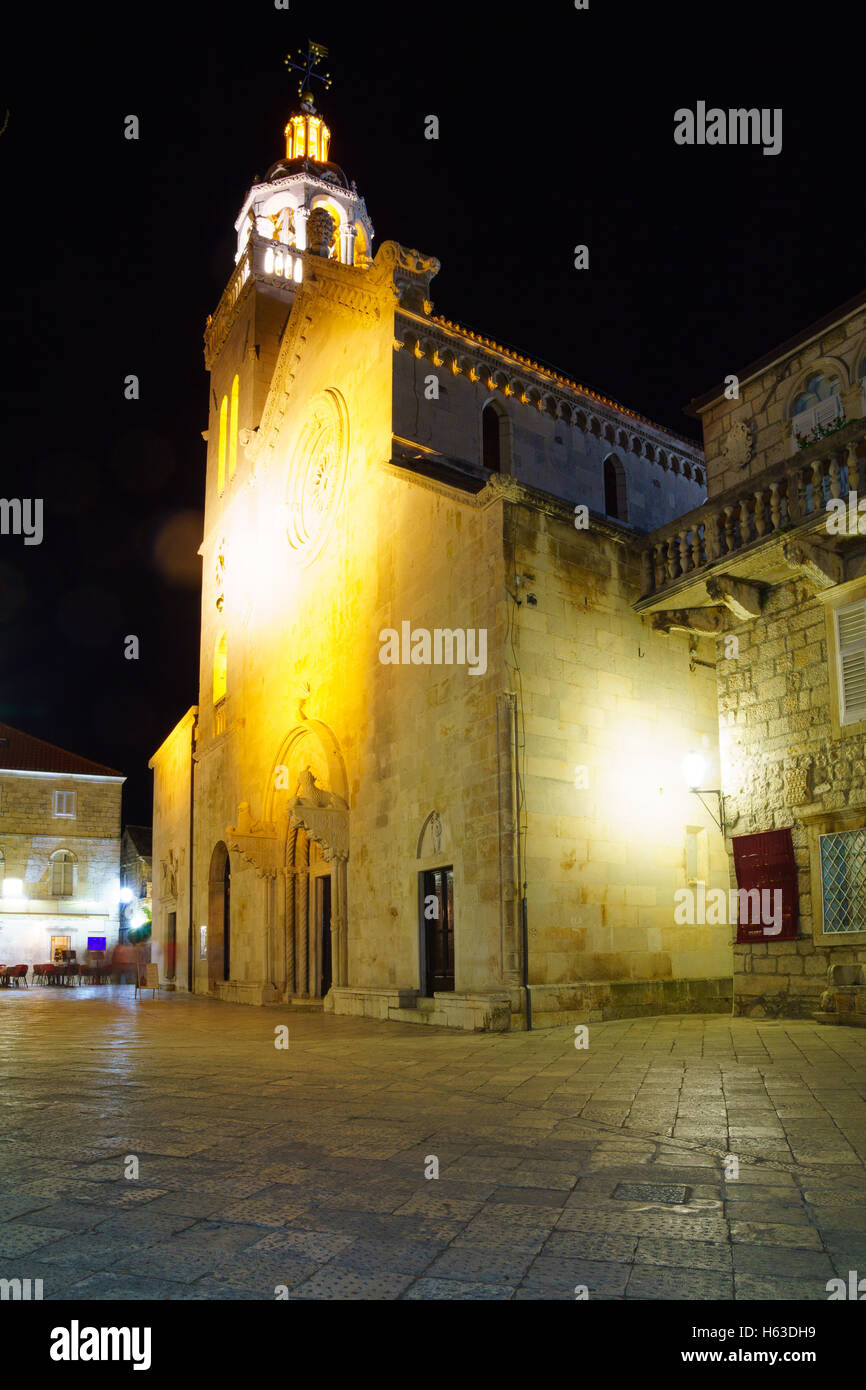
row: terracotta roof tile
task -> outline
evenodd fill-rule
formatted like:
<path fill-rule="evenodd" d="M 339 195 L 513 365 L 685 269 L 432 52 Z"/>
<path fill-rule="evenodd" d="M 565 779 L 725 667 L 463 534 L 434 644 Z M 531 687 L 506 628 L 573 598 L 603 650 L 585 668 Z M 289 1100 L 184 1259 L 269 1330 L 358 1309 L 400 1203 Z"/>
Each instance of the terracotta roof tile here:
<path fill-rule="evenodd" d="M 70 752 L 0 722 L 0 770 L 30 771 L 120 777 L 125 775 L 116 770 Z"/>

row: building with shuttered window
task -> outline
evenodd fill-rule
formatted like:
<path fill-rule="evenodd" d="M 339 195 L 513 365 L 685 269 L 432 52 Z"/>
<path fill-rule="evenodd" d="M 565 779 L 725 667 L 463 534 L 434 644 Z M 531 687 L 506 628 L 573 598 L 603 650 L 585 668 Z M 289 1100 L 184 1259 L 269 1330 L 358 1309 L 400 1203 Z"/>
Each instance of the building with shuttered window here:
<path fill-rule="evenodd" d="M 46 963 L 60 958 L 63 951 L 75 951 L 78 961 L 85 961 L 88 952 L 108 951 L 117 943 L 119 919 L 121 799 L 124 776 L 107 767 L 0 723 L 0 963 L 7 965 Z"/>
<path fill-rule="evenodd" d="M 635 608 L 676 643 L 688 642 L 718 673 L 721 794 L 733 872 L 739 887 L 775 886 L 784 892 L 783 928 L 772 937 L 740 926 L 734 948 L 734 1011 L 752 1016 L 799 1016 L 822 1010 L 829 1018 L 862 1004 L 866 943 L 866 538 L 866 435 L 866 295 L 860 295 L 738 373 L 735 394 L 721 387 L 692 403 L 704 427 L 708 502 L 655 532 L 644 543 L 642 595 Z"/>

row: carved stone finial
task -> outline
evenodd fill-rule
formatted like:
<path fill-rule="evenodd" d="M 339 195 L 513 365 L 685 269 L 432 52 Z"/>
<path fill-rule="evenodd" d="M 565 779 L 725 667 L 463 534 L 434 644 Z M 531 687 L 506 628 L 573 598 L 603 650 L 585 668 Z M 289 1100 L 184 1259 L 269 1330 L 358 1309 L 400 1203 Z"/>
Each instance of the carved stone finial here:
<path fill-rule="evenodd" d="M 307 221 L 307 236 L 309 249 L 314 255 L 327 258 L 334 240 L 336 228 L 334 219 L 327 209 L 321 206 L 313 209 Z"/>

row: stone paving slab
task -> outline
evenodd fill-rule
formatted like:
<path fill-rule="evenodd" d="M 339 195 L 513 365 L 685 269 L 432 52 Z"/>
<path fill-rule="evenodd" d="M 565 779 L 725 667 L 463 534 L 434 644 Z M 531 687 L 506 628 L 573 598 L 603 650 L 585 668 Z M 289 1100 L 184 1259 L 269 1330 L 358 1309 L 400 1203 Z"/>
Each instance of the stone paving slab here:
<path fill-rule="evenodd" d="M 273 1008 L 258 1010 L 173 994 L 144 1009 L 124 987 L 0 994 L 0 1187 L 0 1278 L 43 1278 L 46 1299 L 271 1299 L 282 1285 L 292 1299 L 573 1300 L 579 1284 L 600 1300 L 826 1299 L 826 1280 L 866 1266 L 866 1033 L 810 1023 L 687 1016 L 591 1024 L 589 1049 L 577 1051 L 569 1026 L 525 1034 L 476 1035 Z M 618 1183 L 685 1187 L 678 1205 L 615 1198 Z M 277 1053 L 272 1028 L 282 1020 L 290 1026 L 291 1048 Z M 138 1179 L 124 1177 L 127 1156 L 139 1159 Z M 439 1179 L 424 1176 L 431 1154 L 439 1161 Z M 55 1066 L 59 1051 L 70 1061 L 61 1080 Z M 725 1172 L 728 1154 L 740 1163 L 736 1178 Z"/>

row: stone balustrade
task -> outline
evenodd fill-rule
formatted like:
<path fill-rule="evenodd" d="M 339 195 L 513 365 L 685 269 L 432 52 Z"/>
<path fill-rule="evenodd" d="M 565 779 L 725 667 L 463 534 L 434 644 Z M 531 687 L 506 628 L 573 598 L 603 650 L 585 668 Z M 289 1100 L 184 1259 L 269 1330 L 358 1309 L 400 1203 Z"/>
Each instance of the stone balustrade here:
<path fill-rule="evenodd" d="M 641 595 L 644 600 L 699 572 L 774 536 L 791 530 L 825 513 L 827 502 L 866 489 L 866 458 L 858 458 L 858 447 L 866 438 L 866 419 L 854 419 L 839 430 L 802 450 L 797 456 L 783 460 L 647 536 L 641 549 Z"/>
<path fill-rule="evenodd" d="M 215 313 L 208 318 L 204 335 L 206 364 L 208 368 L 223 344 L 228 333 L 238 301 L 244 288 L 250 280 L 265 281 L 279 293 L 292 298 L 303 276 L 304 252 L 269 238 L 253 235 L 249 239 L 221 297 Z"/>

